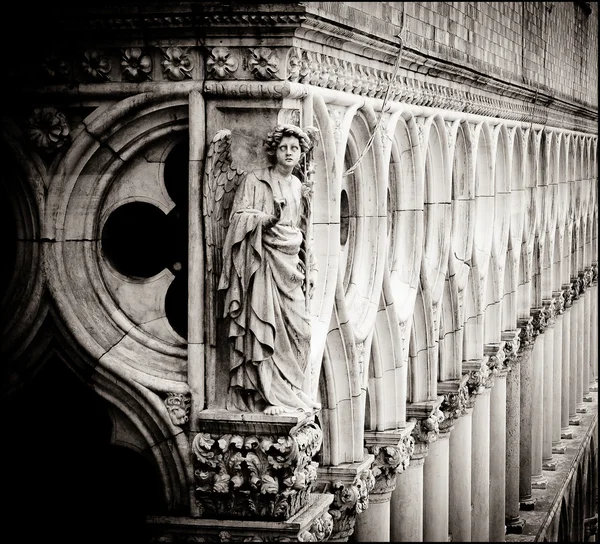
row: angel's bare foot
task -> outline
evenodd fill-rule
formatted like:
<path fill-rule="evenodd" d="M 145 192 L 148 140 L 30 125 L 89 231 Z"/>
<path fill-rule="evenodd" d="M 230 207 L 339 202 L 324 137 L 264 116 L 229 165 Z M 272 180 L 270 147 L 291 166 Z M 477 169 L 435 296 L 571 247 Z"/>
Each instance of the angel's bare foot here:
<path fill-rule="evenodd" d="M 278 415 L 284 412 L 285 408 L 284 407 L 271 405 L 266 408 L 265 407 L 264 413 L 268 415 Z"/>

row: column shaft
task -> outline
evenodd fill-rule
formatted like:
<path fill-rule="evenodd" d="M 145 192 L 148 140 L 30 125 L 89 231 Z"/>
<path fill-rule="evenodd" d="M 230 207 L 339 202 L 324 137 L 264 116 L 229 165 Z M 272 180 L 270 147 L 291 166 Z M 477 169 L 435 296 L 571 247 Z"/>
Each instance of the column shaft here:
<path fill-rule="evenodd" d="M 505 520 L 506 454 L 506 393 L 507 389 L 505 369 L 496 376 L 490 395 L 490 457 L 489 462 L 490 478 L 489 503 L 494 506 L 490 509 L 489 541 L 494 542 L 503 542 L 506 533 Z"/>
<path fill-rule="evenodd" d="M 590 311 L 591 293 L 588 287 L 583 297 L 583 317 L 582 321 L 583 325 L 582 345 L 583 352 L 582 393 L 585 397 L 589 392 L 590 378 L 590 333 L 591 315 Z"/>
<path fill-rule="evenodd" d="M 573 300 L 573 305 L 570 311 L 570 365 L 569 378 L 570 384 L 569 407 L 569 418 L 571 422 L 576 416 L 577 394 L 577 378 L 578 374 L 577 351 L 577 344 L 578 340 L 577 335 L 577 327 L 578 321 L 577 317 L 578 313 L 577 306 L 577 302 Z"/>
<path fill-rule="evenodd" d="M 570 335 L 571 309 L 567 308 L 562 318 L 562 344 L 561 348 L 562 352 L 562 384 L 561 407 L 561 430 L 562 434 L 567 432 L 569 425 L 570 399 L 570 379 L 571 375 L 570 368 Z"/>
<path fill-rule="evenodd" d="M 391 519 L 391 525 L 390 534 L 392 542 L 423 542 L 423 471 L 424 457 L 410 459 L 410 463 L 405 471 L 397 476 L 396 487 L 392 494 L 390 503 Z M 371 536 L 367 535 L 366 541 L 374 540 Z"/>
<path fill-rule="evenodd" d="M 361 515 L 357 516 L 355 529 L 356 541 L 361 542 L 375 541 L 386 542 L 390 542 L 390 492 L 379 494 L 369 494 L 369 506 Z"/>
<path fill-rule="evenodd" d="M 449 482 L 449 432 L 440 433 L 438 439 L 429 445 L 429 451 L 425 461 L 423 472 L 423 538 L 425 542 L 443 542 L 448 540 Z"/>
<path fill-rule="evenodd" d="M 533 509 L 531 481 L 532 471 L 532 391 L 533 365 L 533 350 L 527 347 L 520 362 L 520 425 L 519 466 L 519 500 L 521 509 Z"/>
<path fill-rule="evenodd" d="M 577 338 L 576 342 L 577 354 L 577 375 L 576 406 L 577 406 L 583 402 L 583 371 L 584 367 L 583 360 L 583 347 L 584 313 L 583 311 L 584 307 L 583 296 L 580 295 L 580 297 L 576 304 L 577 326 Z"/>
<path fill-rule="evenodd" d="M 517 359 L 507 377 L 506 418 L 506 463 L 505 520 L 508 533 L 521 533 L 524 524 L 520 514 L 519 496 L 520 466 L 520 431 L 521 427 L 520 390 L 520 359 Z"/>
<path fill-rule="evenodd" d="M 489 466 L 490 444 L 490 390 L 486 388 L 477 395 L 473 410 L 472 423 L 472 472 L 471 476 L 472 490 L 472 529 L 471 533 L 473 541 L 485 542 L 489 541 Z"/>
<path fill-rule="evenodd" d="M 554 372 L 553 374 L 554 364 L 553 350 L 554 348 L 554 325 L 550 325 L 546 330 L 543 336 L 544 354 L 543 387 L 543 433 L 542 456 L 543 468 L 547 470 L 555 470 L 556 466 L 552 464 L 552 442 L 553 430 L 554 392 Z"/>
<path fill-rule="evenodd" d="M 554 326 L 554 339 L 553 352 L 554 356 L 553 373 L 553 392 L 552 407 L 553 411 L 552 422 L 552 449 L 553 453 L 564 453 L 564 446 L 561 442 L 561 431 L 563 414 L 562 409 L 563 404 L 562 401 L 563 389 L 562 370 L 563 366 L 562 355 L 563 329 L 563 315 L 559 314 L 556 318 L 556 322 Z"/>
<path fill-rule="evenodd" d="M 449 482 L 450 486 L 449 493 L 449 527 L 454 542 L 471 542 L 471 459 L 472 437 L 472 409 L 468 409 L 466 414 L 456 420 L 450 438 L 450 469 Z"/>
<path fill-rule="evenodd" d="M 544 404 L 543 406 L 544 350 L 544 334 L 539 334 L 535 341 L 532 353 L 533 372 L 532 373 L 532 437 L 531 456 L 532 488 L 545 488 L 547 482 L 543 475 L 542 464 L 543 427 L 544 421 L 543 414 Z"/>

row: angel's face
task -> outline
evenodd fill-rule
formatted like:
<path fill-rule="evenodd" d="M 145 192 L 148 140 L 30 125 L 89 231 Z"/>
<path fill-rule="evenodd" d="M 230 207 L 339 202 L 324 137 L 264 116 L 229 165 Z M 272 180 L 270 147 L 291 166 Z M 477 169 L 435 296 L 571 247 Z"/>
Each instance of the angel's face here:
<path fill-rule="evenodd" d="M 284 136 L 281 140 L 277 148 L 275 156 L 278 164 L 293 168 L 298 164 L 301 154 L 301 149 L 299 141 L 295 136 Z"/>

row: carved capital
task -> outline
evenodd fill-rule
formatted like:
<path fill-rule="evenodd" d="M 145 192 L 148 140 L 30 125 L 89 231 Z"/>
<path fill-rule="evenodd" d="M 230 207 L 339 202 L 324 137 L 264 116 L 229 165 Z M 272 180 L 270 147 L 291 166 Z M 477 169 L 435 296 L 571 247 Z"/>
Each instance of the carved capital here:
<path fill-rule="evenodd" d="M 199 419 L 199 429 L 204 425 L 209 432 L 200 432 L 192 439 L 193 466 L 196 485 L 195 494 L 201 517 L 223 517 L 231 519 L 248 518 L 259 518 L 265 520 L 286 520 L 308 504 L 312 487 L 317 477 L 317 463 L 312 460 L 321 447 L 322 433 L 313 416 L 309 416 L 286 429 L 287 420 L 271 416 L 272 424 L 259 419 L 266 417 L 259 414 L 252 426 L 239 415 L 239 421 L 226 421 Z M 241 414 L 250 419 L 255 414 Z M 219 428 L 227 432 L 210 432 Z"/>
<path fill-rule="evenodd" d="M 444 418 L 439 424 L 439 428 L 440 432 L 446 432 L 451 429 L 457 419 L 467 413 L 469 398 L 469 393 L 467 385 L 468 376 L 464 375 L 462 380 L 453 380 L 450 382 L 442 382 L 438 383 L 438 392 L 443 394 L 443 400 L 439 408 L 443 412 Z M 446 388 L 451 390 L 446 392 Z"/>
<path fill-rule="evenodd" d="M 487 386 L 488 382 L 490 379 L 490 369 L 486 363 L 485 359 L 478 360 L 463 361 L 463 371 L 468 373 L 467 385 L 469 393 L 469 400 L 468 407 L 473 407 L 476 395 L 482 393 Z"/>
<path fill-rule="evenodd" d="M 581 284 L 582 282 L 579 277 L 572 277 L 571 280 L 571 286 L 572 302 L 574 302 L 578 300 L 581 293 Z"/>
<path fill-rule="evenodd" d="M 415 427 L 412 433 L 416 441 L 427 444 L 430 444 L 438 438 L 440 429 L 439 428 L 440 423 L 444 421 L 444 414 L 437 406 L 432 413 L 426 418 L 416 421 Z"/>
<path fill-rule="evenodd" d="M 565 302 L 564 292 L 561 288 L 561 290 L 551 292 L 555 302 L 555 314 L 556 316 L 564 314 Z"/>
<path fill-rule="evenodd" d="M 564 309 L 569 309 L 572 305 L 573 290 L 572 285 L 571 283 L 567 283 L 562 285 L 563 294 L 564 298 Z"/>
<path fill-rule="evenodd" d="M 517 320 L 517 324 L 520 329 L 519 337 L 520 343 L 519 352 L 522 352 L 526 347 L 530 346 L 533 342 L 533 320 L 532 316 L 527 318 L 520 318 Z"/>
<path fill-rule="evenodd" d="M 298 534 L 298 541 L 303 542 L 323 542 L 328 540 L 332 534 L 333 526 L 333 522 L 331 514 L 328 512 L 323 512 L 320 517 L 316 518 L 311 524 L 310 528 Z"/>
<path fill-rule="evenodd" d="M 503 331 L 501 337 L 504 342 L 504 346 L 505 360 L 504 364 L 509 367 L 510 367 L 517 362 L 518 354 L 520 347 L 521 342 L 519 336 L 520 330 L 512 330 L 510 331 Z"/>
<path fill-rule="evenodd" d="M 164 402 L 173 425 L 180 426 L 186 424 L 189 420 L 191 402 L 191 398 L 190 394 L 174 393 L 168 392 Z"/>
<path fill-rule="evenodd" d="M 556 310 L 555 303 L 555 298 L 545 299 L 542 302 L 542 309 L 546 323 L 546 328 L 554 325 L 555 321 Z"/>
<path fill-rule="evenodd" d="M 536 338 L 539 334 L 543 334 L 548 326 L 543 308 L 532 308 L 530 313 L 533 319 L 532 321 L 533 329 L 533 337 Z"/>
<path fill-rule="evenodd" d="M 365 432 L 366 450 L 374 456 L 372 472 L 376 482 L 370 495 L 385 495 L 380 500 L 389 500 L 389 495 L 396 487 L 396 475 L 403 472 L 409 465 L 415 446 L 415 441 L 411 433 L 414 423 L 410 422 L 405 428 L 392 431 L 383 431 L 379 432 L 369 431 Z M 374 501 L 377 499 L 369 499 Z"/>
<path fill-rule="evenodd" d="M 591 280 L 592 284 L 596 284 L 597 283 L 598 273 L 598 263 L 596 262 L 591 264 Z"/>
<path fill-rule="evenodd" d="M 487 365 L 490 371 L 486 382 L 486 387 L 491 387 L 493 384 L 493 377 L 503 374 L 505 375 L 509 368 L 507 365 L 505 353 L 503 347 L 503 343 L 491 343 L 484 345 L 484 355 L 488 356 Z"/>
<path fill-rule="evenodd" d="M 584 524 L 585 542 L 592 536 L 597 534 L 598 530 L 598 514 L 596 513 L 595 515 L 589 518 L 584 518 Z"/>

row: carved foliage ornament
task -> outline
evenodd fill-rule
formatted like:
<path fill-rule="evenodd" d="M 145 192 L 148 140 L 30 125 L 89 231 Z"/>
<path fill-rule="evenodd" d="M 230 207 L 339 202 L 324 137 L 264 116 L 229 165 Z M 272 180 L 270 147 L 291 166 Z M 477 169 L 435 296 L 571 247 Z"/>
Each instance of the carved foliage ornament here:
<path fill-rule="evenodd" d="M 469 395 L 466 383 L 460 386 L 457 392 L 452 392 L 444 395 L 444 399 L 439 409 L 443 412 L 444 416 L 443 420 L 439 424 L 439 429 L 443 431 L 451 427 L 457 419 L 466 413 Z"/>
<path fill-rule="evenodd" d="M 527 347 L 531 345 L 533 341 L 533 326 L 531 318 L 527 319 L 518 319 L 518 325 L 520 329 L 519 337 L 520 343 L 519 351 L 521 352 Z"/>
<path fill-rule="evenodd" d="M 418 421 L 413 430 L 412 435 L 415 439 L 422 443 L 429 444 L 437 440 L 439 432 L 439 425 L 444 419 L 444 414 L 438 407 L 426 418 Z"/>
<path fill-rule="evenodd" d="M 330 507 L 329 511 L 333 519 L 333 533 L 336 539 L 345 538 L 353 534 L 357 515 L 362 513 L 368 508 L 369 500 L 369 494 L 374 488 L 376 480 L 374 474 L 370 468 L 358 474 L 351 484 L 345 484 L 341 481 L 335 481 L 333 485 L 334 499 Z"/>
<path fill-rule="evenodd" d="M 193 68 L 193 63 L 187 52 L 187 48 L 183 48 L 176 46 L 172 46 L 163 50 L 163 54 L 164 58 L 162 62 L 163 70 L 164 75 L 169 79 L 175 81 L 181 81 L 187 78 L 192 78 L 191 72 Z"/>
<path fill-rule="evenodd" d="M 267 519 L 277 520 L 288 519 L 307 504 L 313 483 L 317 477 L 317 464 L 311 460 L 321 447 L 323 433 L 313 421 L 301 426 L 295 434 L 287 436 L 253 435 L 243 436 L 230 434 L 220 436 L 208 433 L 199 433 L 193 438 L 192 447 L 194 458 L 194 472 L 196 483 L 196 497 L 202 516 L 217 517 Z"/>
<path fill-rule="evenodd" d="M 401 473 L 407 468 L 410 462 L 410 457 L 414 451 L 414 438 L 410 435 L 396 446 L 374 446 L 371 452 L 375 457 L 372 467 L 373 475 L 375 478 L 375 485 L 372 491 L 373 494 L 385 493 L 394 489 L 396 484 L 396 474 Z"/>
<path fill-rule="evenodd" d="M 539 334 L 543 334 L 547 328 L 548 324 L 546 318 L 545 311 L 541 308 L 533 308 L 530 313 L 533 318 L 532 324 L 533 326 L 533 335 L 535 339 Z"/>
<path fill-rule="evenodd" d="M 179 426 L 186 424 L 189 419 L 190 408 L 191 402 L 191 398 L 189 394 L 173 393 L 169 392 L 164 402 L 170 417 L 173 424 Z"/>
<path fill-rule="evenodd" d="M 313 521 L 309 529 L 300 533 L 298 536 L 298 541 L 303 542 L 322 542 L 328 540 L 332 533 L 333 527 L 333 520 L 331 514 L 328 512 L 324 512 L 321 516 Z"/>
<path fill-rule="evenodd" d="M 217 47 L 212 49 L 206 63 L 207 76 L 217 79 L 226 79 L 232 77 L 238 68 L 239 62 L 237 58 L 231 54 L 230 50 L 226 47 Z"/>
<path fill-rule="evenodd" d="M 470 402 L 471 398 L 474 403 L 474 396 L 482 392 L 482 390 L 490 385 L 491 373 L 489 367 L 485 364 L 483 364 L 480 369 L 469 372 L 469 377 L 467 382 L 467 386 L 469 391 Z"/>
<path fill-rule="evenodd" d="M 30 141 L 39 149 L 45 152 L 51 152 L 55 151 L 64 145 L 69 139 L 69 127 L 65 115 L 54 108 L 50 107 L 44 108 L 36 108 L 28 119 L 27 126 L 27 133 Z"/>

